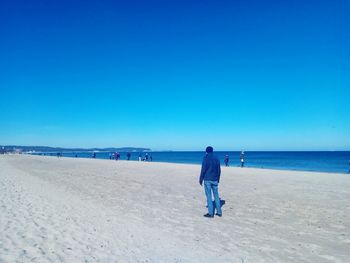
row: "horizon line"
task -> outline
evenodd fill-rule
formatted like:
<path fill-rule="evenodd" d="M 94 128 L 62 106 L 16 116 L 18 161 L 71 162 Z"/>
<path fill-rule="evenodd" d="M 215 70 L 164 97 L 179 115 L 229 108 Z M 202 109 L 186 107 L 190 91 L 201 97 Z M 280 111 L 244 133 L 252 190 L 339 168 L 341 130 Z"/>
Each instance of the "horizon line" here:
<path fill-rule="evenodd" d="M 182 150 L 176 149 L 178 150 L 173 150 L 169 149 L 161 150 L 157 149 L 153 151 L 151 147 L 145 147 L 127 146 L 117 147 L 119 146 L 97 147 L 64 147 L 58 146 L 36 145 L 18 145 L 12 144 L 14 145 L 0 145 L 0 147 L 38 147 L 59 148 L 68 150 L 73 149 L 79 149 L 84 150 L 101 149 L 116 148 L 121 149 L 128 148 L 143 149 L 148 151 L 157 152 L 201 152 L 201 151 L 205 152 L 205 150 Z M 214 147 L 214 152 L 242 152 L 240 151 L 249 152 L 346 152 L 350 151 L 350 149 L 342 150 L 312 150 L 308 149 L 302 150 L 289 150 L 283 149 L 276 150 L 278 149 L 272 150 L 231 150 L 233 149 L 229 150 L 228 149 L 224 150 L 215 150 L 215 148 Z"/>

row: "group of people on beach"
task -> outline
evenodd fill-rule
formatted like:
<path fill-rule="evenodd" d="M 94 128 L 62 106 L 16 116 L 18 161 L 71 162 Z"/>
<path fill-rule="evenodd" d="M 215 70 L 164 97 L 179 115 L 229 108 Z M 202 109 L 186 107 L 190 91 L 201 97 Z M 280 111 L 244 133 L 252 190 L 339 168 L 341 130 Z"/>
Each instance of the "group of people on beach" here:
<path fill-rule="evenodd" d="M 244 166 L 245 160 L 244 151 L 242 151 L 240 155 L 240 167 L 243 168 Z M 229 155 L 225 155 L 224 160 L 225 166 L 228 167 L 229 165 Z"/>
<path fill-rule="evenodd" d="M 113 153 L 109 153 L 109 159 L 112 160 L 118 160 L 122 157 L 121 156 L 119 152 L 115 152 Z"/>
<path fill-rule="evenodd" d="M 138 160 L 141 161 L 153 161 L 153 158 L 151 154 L 146 153 L 145 156 L 142 156 L 141 152 L 138 157 Z"/>
<path fill-rule="evenodd" d="M 140 153 L 138 157 L 138 160 L 141 161 L 152 161 L 153 159 L 152 155 L 147 153 L 144 156 Z M 112 160 L 119 160 L 121 158 L 121 154 L 118 152 L 114 152 L 116 153 L 109 153 L 109 159 Z M 126 160 L 131 160 L 131 154 L 132 153 L 128 152 L 126 154 Z"/>

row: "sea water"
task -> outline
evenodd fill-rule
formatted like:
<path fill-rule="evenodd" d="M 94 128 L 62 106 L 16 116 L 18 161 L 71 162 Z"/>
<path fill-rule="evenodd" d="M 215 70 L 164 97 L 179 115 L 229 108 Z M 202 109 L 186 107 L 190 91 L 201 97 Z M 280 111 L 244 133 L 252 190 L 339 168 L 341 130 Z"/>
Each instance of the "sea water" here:
<path fill-rule="evenodd" d="M 261 168 L 276 169 L 309 171 L 345 173 L 348 173 L 350 168 L 350 151 L 277 151 L 246 151 L 244 155 L 245 157 L 245 167 Z M 147 154 L 152 156 L 152 160 L 156 162 L 186 163 L 191 164 L 201 164 L 203 157 L 206 153 L 198 151 L 168 151 L 158 152 L 152 151 Z M 225 154 L 229 156 L 229 166 L 236 167 L 240 166 L 240 152 L 224 151 L 214 152 L 220 160 L 222 165 L 224 165 Z M 61 156 L 68 157 L 87 158 L 92 158 L 92 152 L 85 152 L 67 153 L 63 152 Z M 131 152 L 131 161 L 137 161 L 140 154 L 144 159 L 146 152 Z M 96 158 L 101 159 L 109 159 L 110 152 L 96 152 Z M 121 160 L 127 160 L 127 152 L 120 152 Z M 49 155 L 56 155 L 56 153 L 52 153 Z"/>

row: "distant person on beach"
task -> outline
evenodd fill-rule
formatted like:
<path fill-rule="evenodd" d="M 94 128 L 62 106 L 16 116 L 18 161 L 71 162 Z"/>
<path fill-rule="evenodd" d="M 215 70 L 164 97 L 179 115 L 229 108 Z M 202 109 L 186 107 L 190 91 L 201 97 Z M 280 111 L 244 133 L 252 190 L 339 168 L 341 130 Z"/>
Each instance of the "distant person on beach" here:
<path fill-rule="evenodd" d="M 112 153 L 109 153 L 109 158 L 111 161 L 113 154 Z"/>
<path fill-rule="evenodd" d="M 217 211 L 216 215 L 222 217 L 221 204 L 218 191 L 218 186 L 220 179 L 221 172 L 220 163 L 219 159 L 213 154 L 213 147 L 209 146 L 206 149 L 206 154 L 203 159 L 199 181 L 200 185 L 202 186 L 204 180 L 204 187 L 207 200 L 208 209 L 208 213 L 203 216 L 210 218 L 214 217 L 214 208 L 212 198 L 212 192 L 214 197 L 215 202 L 215 206 Z"/>
<path fill-rule="evenodd" d="M 127 154 L 127 160 L 130 160 L 131 156 L 131 153 L 129 151 Z"/>
<path fill-rule="evenodd" d="M 227 155 L 225 155 L 224 162 L 226 167 L 230 166 L 229 165 L 229 156 Z"/>
<path fill-rule="evenodd" d="M 150 153 L 150 158 L 149 156 L 151 163 L 153 160 L 152 153 L 151 155 Z"/>
<path fill-rule="evenodd" d="M 92 158 L 96 158 L 96 154 L 97 153 L 93 152 Z"/>
<path fill-rule="evenodd" d="M 148 161 L 149 160 L 149 156 L 147 152 L 145 155 L 145 161 Z"/>
<path fill-rule="evenodd" d="M 142 161 L 142 157 L 141 152 L 138 157 L 138 160 L 141 161 Z"/>
<path fill-rule="evenodd" d="M 115 154 L 115 160 L 119 160 L 120 156 L 120 154 L 121 153 L 117 152 Z"/>
<path fill-rule="evenodd" d="M 240 155 L 241 168 L 245 167 L 244 166 L 245 159 L 244 152 L 243 150 Z"/>

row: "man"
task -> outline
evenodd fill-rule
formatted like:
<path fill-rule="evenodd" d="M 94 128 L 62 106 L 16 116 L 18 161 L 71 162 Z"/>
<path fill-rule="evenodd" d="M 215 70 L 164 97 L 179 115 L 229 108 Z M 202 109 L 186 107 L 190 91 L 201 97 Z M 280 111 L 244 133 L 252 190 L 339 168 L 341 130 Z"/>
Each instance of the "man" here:
<path fill-rule="evenodd" d="M 242 169 L 244 166 L 244 159 L 245 159 L 244 155 L 244 151 L 242 151 L 240 155 L 241 167 Z"/>
<path fill-rule="evenodd" d="M 224 162 L 226 167 L 230 166 L 229 165 L 229 156 L 227 155 L 225 155 Z"/>
<path fill-rule="evenodd" d="M 208 213 L 203 216 L 211 218 L 214 217 L 214 208 L 212 198 L 212 194 L 213 192 L 217 212 L 216 215 L 220 217 L 222 216 L 221 206 L 218 191 L 218 186 L 220 179 L 221 172 L 220 163 L 219 159 L 213 154 L 213 147 L 209 146 L 206 149 L 206 156 L 204 156 L 200 175 L 199 180 L 200 185 L 202 186 L 204 180 L 204 187 L 207 200 L 208 209 Z"/>

